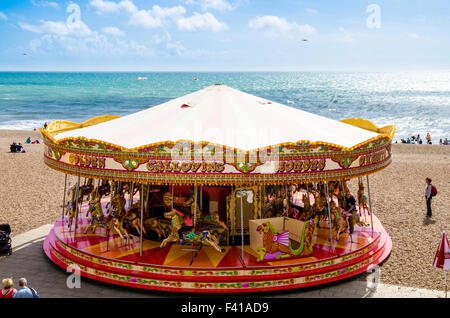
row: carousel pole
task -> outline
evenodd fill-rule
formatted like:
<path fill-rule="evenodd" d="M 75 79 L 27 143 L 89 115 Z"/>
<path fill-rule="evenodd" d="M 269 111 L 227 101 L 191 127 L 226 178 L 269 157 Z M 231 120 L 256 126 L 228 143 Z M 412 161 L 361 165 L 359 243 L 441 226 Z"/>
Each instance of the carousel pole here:
<path fill-rule="evenodd" d="M 199 186 L 195 185 L 194 192 L 194 202 L 195 206 L 194 217 L 193 221 L 194 227 L 195 228 L 197 220 L 197 199 L 198 191 L 198 187 Z"/>
<path fill-rule="evenodd" d="M 243 208 L 243 192 L 241 192 L 240 201 L 241 199 L 241 254 L 242 252 L 241 256 L 243 263 L 244 261 L 244 231 Z"/>
<path fill-rule="evenodd" d="M 371 223 L 372 235 L 373 233 L 373 221 L 371 201 L 370 190 L 369 177 L 368 175 L 366 176 L 368 191 L 369 207 L 369 211 L 371 219 Z"/>
<path fill-rule="evenodd" d="M 235 224 L 235 201 L 236 203 L 234 191 L 234 187 L 232 184 L 231 189 L 231 194 L 232 202 L 230 202 L 230 205 L 234 207 L 234 210 L 231 216 L 231 220 L 232 224 L 231 223 L 232 231 L 232 244 L 234 247 L 234 242 Z"/>
<path fill-rule="evenodd" d="M 129 192 L 130 190 L 129 197 L 130 197 L 129 202 L 129 209 L 131 210 L 133 206 L 133 200 L 134 188 L 134 184 L 132 181 L 129 190 L 130 188 Z"/>
<path fill-rule="evenodd" d="M 65 174 L 64 191 L 63 197 L 62 212 L 62 225 L 64 228 L 64 220 L 65 204 L 66 196 L 67 180 L 67 174 Z"/>
<path fill-rule="evenodd" d="M 171 210 L 173 210 L 174 204 L 174 185 L 172 185 L 172 189 L 171 194 L 172 198 L 171 199 Z"/>
<path fill-rule="evenodd" d="M 80 180 L 80 175 L 78 175 L 78 177 L 76 189 L 76 193 L 75 210 L 75 226 L 74 235 L 76 238 L 76 231 L 78 226 L 78 222 L 79 204 L 79 198 Z"/>
<path fill-rule="evenodd" d="M 332 249 L 334 249 L 332 237 L 332 232 L 331 217 L 329 193 L 328 186 L 328 182 L 325 188 L 326 190 L 327 203 L 328 205 L 328 210 L 329 226 L 330 242 Z"/>
<path fill-rule="evenodd" d="M 142 256 L 143 244 L 143 219 L 144 201 L 144 194 L 143 196 L 144 190 L 144 184 L 142 184 L 141 187 L 140 199 L 141 203 L 141 217 L 140 215 L 141 221 L 140 238 L 140 256 Z"/>
<path fill-rule="evenodd" d="M 203 190 L 201 185 L 200 188 L 200 210 L 203 211 Z"/>

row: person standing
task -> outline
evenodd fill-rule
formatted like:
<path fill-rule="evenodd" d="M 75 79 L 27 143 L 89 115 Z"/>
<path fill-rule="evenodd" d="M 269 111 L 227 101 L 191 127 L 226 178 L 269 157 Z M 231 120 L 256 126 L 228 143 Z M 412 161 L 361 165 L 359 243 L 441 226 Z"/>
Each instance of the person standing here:
<path fill-rule="evenodd" d="M 7 278 L 2 280 L 2 289 L 0 293 L 0 299 L 3 298 L 13 298 L 17 291 L 13 287 L 13 281 L 11 278 Z"/>
<path fill-rule="evenodd" d="M 432 183 L 431 185 L 432 180 L 431 179 L 427 177 L 426 180 L 426 184 L 425 194 L 427 209 L 427 217 L 431 217 L 432 215 L 431 203 L 432 195 Z"/>
<path fill-rule="evenodd" d="M 430 133 L 427 133 L 426 140 L 427 138 L 427 143 L 430 144 L 432 144 L 431 140 L 431 136 Z"/>
<path fill-rule="evenodd" d="M 354 224 L 357 217 L 357 214 L 356 201 L 352 194 L 351 195 L 350 191 L 346 191 L 345 201 L 346 203 L 347 210 L 345 210 L 346 214 L 351 214 L 348 219 L 349 231 L 351 235 L 354 231 Z"/>
<path fill-rule="evenodd" d="M 28 281 L 24 278 L 20 278 L 19 281 L 19 289 L 16 293 L 13 298 L 38 298 L 40 297 L 38 293 L 31 287 L 28 287 L 27 282 Z"/>

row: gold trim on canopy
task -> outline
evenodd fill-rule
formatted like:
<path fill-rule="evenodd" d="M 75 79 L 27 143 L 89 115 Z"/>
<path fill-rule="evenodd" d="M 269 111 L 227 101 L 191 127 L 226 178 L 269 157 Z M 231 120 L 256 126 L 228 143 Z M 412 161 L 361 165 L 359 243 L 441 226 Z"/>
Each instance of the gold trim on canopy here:
<path fill-rule="evenodd" d="M 69 121 L 61 120 L 57 120 L 53 121 L 47 126 L 45 130 L 40 129 L 42 134 L 46 133 L 49 137 L 63 132 L 81 128 L 92 126 L 100 123 L 109 121 L 121 117 L 121 116 L 102 115 L 104 116 L 100 116 L 94 117 L 85 121 L 81 123 L 77 123 Z"/>

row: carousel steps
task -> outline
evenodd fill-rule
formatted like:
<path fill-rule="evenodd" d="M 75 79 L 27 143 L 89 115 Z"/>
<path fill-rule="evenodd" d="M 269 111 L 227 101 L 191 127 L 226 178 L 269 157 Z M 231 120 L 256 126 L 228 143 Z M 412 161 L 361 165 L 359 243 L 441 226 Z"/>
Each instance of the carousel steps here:
<path fill-rule="evenodd" d="M 391 248 L 391 241 L 386 232 L 382 232 L 371 244 L 362 249 L 343 255 L 339 255 L 333 258 L 294 266 L 260 266 L 241 268 L 202 268 L 179 268 L 159 266 L 129 262 L 92 255 L 69 246 L 57 238 L 52 229 L 44 244 L 44 250 L 48 257 L 59 266 L 66 269 L 69 265 L 75 265 L 80 268 L 82 276 L 109 283 L 138 288 L 185 292 L 213 292 L 217 293 L 232 292 L 264 291 L 303 287 L 326 283 L 350 277 L 367 270 L 384 260 L 389 255 Z"/>

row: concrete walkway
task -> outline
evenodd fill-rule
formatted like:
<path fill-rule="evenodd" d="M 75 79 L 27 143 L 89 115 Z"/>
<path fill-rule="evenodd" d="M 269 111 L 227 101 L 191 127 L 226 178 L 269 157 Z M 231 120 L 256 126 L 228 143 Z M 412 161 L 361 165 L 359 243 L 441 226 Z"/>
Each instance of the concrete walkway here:
<path fill-rule="evenodd" d="M 0 257 L 0 278 L 12 277 L 16 283 L 20 277 L 26 277 L 30 285 L 34 287 L 42 297 L 87 297 L 91 298 L 113 297 L 117 298 L 130 297 L 186 297 L 182 294 L 168 293 L 135 289 L 113 285 L 106 284 L 92 280 L 81 278 L 81 288 L 67 288 L 68 273 L 51 262 L 43 252 L 42 243 L 53 226 L 49 224 L 13 237 L 13 254 L 8 257 Z M 444 291 L 439 291 L 375 283 L 382 274 L 382 270 L 364 274 L 343 281 L 321 286 L 278 292 L 239 295 L 239 297 L 284 297 L 295 298 L 299 297 L 310 298 L 334 298 L 338 297 L 353 298 L 406 298 L 410 297 L 431 298 L 445 298 Z M 214 297 L 214 295 L 199 295 L 195 294 L 190 297 Z"/>

